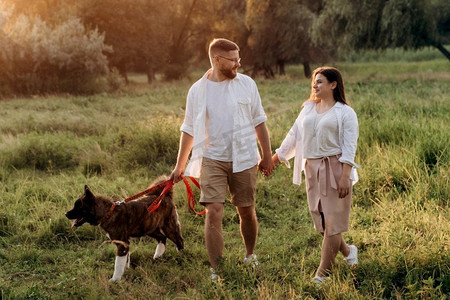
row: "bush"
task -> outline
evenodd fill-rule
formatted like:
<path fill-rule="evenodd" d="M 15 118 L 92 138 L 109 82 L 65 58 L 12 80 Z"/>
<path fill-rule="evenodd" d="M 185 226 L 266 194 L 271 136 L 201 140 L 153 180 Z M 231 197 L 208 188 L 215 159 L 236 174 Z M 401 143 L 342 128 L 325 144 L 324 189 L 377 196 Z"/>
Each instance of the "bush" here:
<path fill-rule="evenodd" d="M 111 47 L 104 44 L 104 34 L 99 33 L 97 29 L 88 31 L 79 19 L 73 18 L 56 25 L 49 25 L 38 17 L 33 18 L 22 15 L 15 19 L 10 18 L 12 12 L 8 11 L 2 14 L 0 22 L 0 63 L 3 67 L 0 71 L 0 95 L 12 92 L 18 94 L 31 94 L 61 92 L 78 93 L 94 93 L 99 92 L 101 87 L 98 83 L 101 78 L 108 73 L 108 62 L 104 53 L 112 51 Z"/>
<path fill-rule="evenodd" d="M 178 128 L 174 123 L 167 120 L 168 117 L 157 117 L 150 120 L 143 126 L 119 134 L 115 145 L 120 149 L 117 154 L 118 162 L 126 168 L 144 167 L 148 167 L 153 170 L 162 164 L 166 164 L 175 165 L 178 150 L 179 132 Z"/>
<path fill-rule="evenodd" d="M 104 174 L 104 172 L 113 168 L 114 162 L 110 154 L 104 151 L 98 143 L 94 143 L 94 145 L 83 149 L 83 152 L 80 158 L 80 165 L 82 168 L 82 172 L 85 176 L 98 175 Z"/>
<path fill-rule="evenodd" d="M 49 134 L 39 135 L 36 133 L 31 133 L 19 139 L 4 149 L 0 149 L 0 161 L 4 168 L 9 168 L 21 169 L 28 168 L 41 170 L 66 169 L 75 167 L 79 164 L 76 158 L 78 151 L 78 146 L 73 143 L 74 137 L 72 134 L 63 134 L 53 135 Z"/>

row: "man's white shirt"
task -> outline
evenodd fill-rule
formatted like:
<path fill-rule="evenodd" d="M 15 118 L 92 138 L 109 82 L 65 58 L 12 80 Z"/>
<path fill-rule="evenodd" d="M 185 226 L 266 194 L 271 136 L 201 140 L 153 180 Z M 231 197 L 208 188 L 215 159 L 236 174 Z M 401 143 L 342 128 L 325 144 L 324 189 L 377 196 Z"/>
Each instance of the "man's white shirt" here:
<path fill-rule="evenodd" d="M 254 166 L 260 161 L 260 155 L 258 150 L 255 127 L 266 121 L 267 119 L 261 103 L 261 99 L 255 82 L 248 76 L 238 73 L 234 79 L 228 80 L 224 90 L 229 94 L 229 98 L 232 103 L 232 121 L 231 147 L 233 167 L 233 172 L 241 172 Z M 207 132 L 206 128 L 207 124 L 207 91 L 208 75 L 213 70 L 208 70 L 202 78 L 192 85 L 188 93 L 187 100 L 185 118 L 180 130 L 192 136 L 193 136 L 193 146 L 190 161 L 184 173 L 187 176 L 200 177 L 201 164 L 207 145 Z M 216 110 L 220 113 L 220 109 Z"/>

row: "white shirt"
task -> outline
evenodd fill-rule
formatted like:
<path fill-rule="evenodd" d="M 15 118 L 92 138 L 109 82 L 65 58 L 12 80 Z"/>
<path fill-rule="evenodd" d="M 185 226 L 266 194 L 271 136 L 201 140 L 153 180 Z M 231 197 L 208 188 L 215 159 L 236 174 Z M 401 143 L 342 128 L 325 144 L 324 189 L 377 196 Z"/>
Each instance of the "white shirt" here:
<path fill-rule="evenodd" d="M 308 100 L 305 104 L 294 124 L 286 136 L 280 147 L 276 151 L 280 161 L 285 163 L 290 168 L 289 160 L 295 155 L 294 164 L 293 184 L 301 185 L 301 173 L 304 169 L 306 159 L 304 156 L 304 140 L 305 136 L 303 127 L 305 115 L 310 113 L 317 105 L 313 102 Z M 355 112 L 350 106 L 337 102 L 334 107 L 336 112 L 339 135 L 339 143 L 342 155 L 339 159 L 340 162 L 350 164 L 352 167 L 350 178 L 354 185 L 358 180 L 358 176 L 356 170 L 360 166 L 354 162 L 357 145 L 357 141 L 359 133 L 357 117 Z"/>
<path fill-rule="evenodd" d="M 233 114 L 235 103 L 230 97 L 228 89 L 229 79 L 218 83 L 207 79 L 206 108 L 206 142 L 204 156 L 211 159 L 227 162 L 232 162 L 232 144 L 233 122 Z"/>
<path fill-rule="evenodd" d="M 255 127 L 267 120 L 261 102 L 260 96 L 255 82 L 248 76 L 238 73 L 236 77 L 229 81 L 228 90 L 230 97 L 234 102 L 232 140 L 232 152 L 233 172 L 240 172 L 250 168 L 256 165 L 260 159 L 256 138 Z M 206 109 L 207 77 L 211 69 L 206 72 L 202 78 L 192 85 L 188 93 L 187 100 L 185 118 L 180 130 L 194 137 L 193 146 L 190 160 L 184 174 L 187 176 L 200 177 L 201 164 L 206 144 Z"/>

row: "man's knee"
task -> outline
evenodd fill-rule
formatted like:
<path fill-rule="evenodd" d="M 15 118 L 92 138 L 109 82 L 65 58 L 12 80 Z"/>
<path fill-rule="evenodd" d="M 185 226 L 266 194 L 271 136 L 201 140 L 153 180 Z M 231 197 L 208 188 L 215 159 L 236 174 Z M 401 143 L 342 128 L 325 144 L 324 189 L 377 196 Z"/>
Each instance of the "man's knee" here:
<path fill-rule="evenodd" d="M 256 214 L 254 206 L 250 206 L 248 207 L 238 207 L 238 213 L 240 217 L 242 220 L 251 221 L 256 220 Z"/>
<path fill-rule="evenodd" d="M 220 203 L 212 203 L 206 205 L 206 218 L 211 222 L 215 222 L 219 221 L 221 222 L 223 215 L 224 205 Z"/>

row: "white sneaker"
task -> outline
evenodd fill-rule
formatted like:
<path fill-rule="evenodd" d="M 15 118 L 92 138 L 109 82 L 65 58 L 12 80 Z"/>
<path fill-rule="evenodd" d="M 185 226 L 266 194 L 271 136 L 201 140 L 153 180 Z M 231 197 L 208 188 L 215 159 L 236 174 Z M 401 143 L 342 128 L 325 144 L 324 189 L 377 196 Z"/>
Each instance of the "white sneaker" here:
<path fill-rule="evenodd" d="M 211 278 L 212 281 L 214 281 L 218 280 L 218 276 L 215 270 L 216 269 L 210 268 L 211 274 L 210 278 Z"/>
<path fill-rule="evenodd" d="M 257 259 L 257 256 L 255 254 L 251 254 L 247 256 L 243 259 L 244 264 L 251 264 L 256 267 L 257 265 L 258 267 L 259 263 Z"/>
<path fill-rule="evenodd" d="M 358 263 L 358 251 L 357 247 L 353 245 L 349 245 L 350 252 L 348 256 L 344 258 L 344 262 L 345 260 L 349 266 L 357 265 Z"/>
<path fill-rule="evenodd" d="M 323 277 L 317 276 L 313 278 L 312 281 L 316 286 L 317 287 L 321 287 L 324 282 L 330 279 L 328 278 L 330 277 Z"/>

